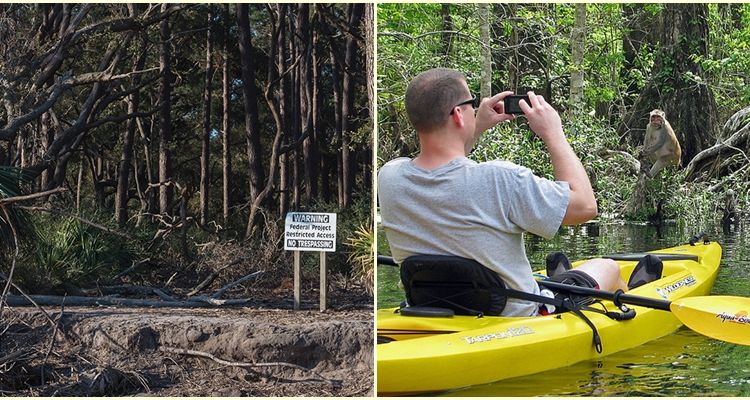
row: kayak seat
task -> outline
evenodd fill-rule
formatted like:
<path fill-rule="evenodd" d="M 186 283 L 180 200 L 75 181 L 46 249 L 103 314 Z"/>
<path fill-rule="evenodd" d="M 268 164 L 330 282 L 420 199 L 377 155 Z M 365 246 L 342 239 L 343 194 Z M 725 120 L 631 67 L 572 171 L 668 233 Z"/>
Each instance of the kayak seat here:
<path fill-rule="evenodd" d="M 546 273 L 547 277 L 553 277 L 561 274 L 571 269 L 571 264 L 568 258 L 564 253 L 560 252 L 553 252 L 548 254 L 545 261 L 546 267 Z"/>
<path fill-rule="evenodd" d="M 453 256 L 422 255 L 408 257 L 401 265 L 400 274 L 406 295 L 407 303 L 410 307 L 435 307 L 453 310 L 458 315 L 486 315 L 499 316 L 502 312 L 507 301 L 507 296 L 493 289 L 502 289 L 506 287 L 502 279 L 494 272 L 474 260 Z"/>
<path fill-rule="evenodd" d="M 628 281 L 628 287 L 630 290 L 645 284 L 659 279 L 662 277 L 663 267 L 663 261 L 658 257 L 651 254 L 647 254 L 639 260 L 632 273 Z"/>

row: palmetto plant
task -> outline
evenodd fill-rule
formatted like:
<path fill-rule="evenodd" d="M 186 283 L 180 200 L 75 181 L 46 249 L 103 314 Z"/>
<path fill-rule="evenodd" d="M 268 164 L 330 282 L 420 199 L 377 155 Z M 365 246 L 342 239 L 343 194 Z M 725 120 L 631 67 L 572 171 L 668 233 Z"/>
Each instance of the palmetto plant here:
<path fill-rule="evenodd" d="M 25 260 L 25 270 L 20 272 L 21 282 L 26 286 L 34 286 L 38 288 L 46 288 L 65 283 L 76 285 L 84 285 L 109 276 L 133 258 L 126 242 L 113 240 L 101 231 L 84 224 L 75 218 L 65 217 L 58 217 L 53 220 L 45 218 L 44 223 L 45 229 L 39 231 L 34 253 Z"/>
<path fill-rule="evenodd" d="M 352 265 L 352 275 L 364 285 L 369 294 L 374 290 L 374 266 L 373 262 L 374 256 L 373 250 L 374 242 L 374 235 L 371 223 L 360 224 L 360 225 L 347 240 L 346 244 L 349 248 L 349 255 L 348 260 Z"/>
<path fill-rule="evenodd" d="M 26 236 L 35 232 L 26 213 L 10 204 L 2 203 L 1 200 L 19 196 L 24 194 L 23 186 L 27 184 L 31 181 L 30 175 L 25 171 L 19 168 L 4 166 L 0 166 L 0 246 L 13 247 L 18 245 L 19 236 Z"/>

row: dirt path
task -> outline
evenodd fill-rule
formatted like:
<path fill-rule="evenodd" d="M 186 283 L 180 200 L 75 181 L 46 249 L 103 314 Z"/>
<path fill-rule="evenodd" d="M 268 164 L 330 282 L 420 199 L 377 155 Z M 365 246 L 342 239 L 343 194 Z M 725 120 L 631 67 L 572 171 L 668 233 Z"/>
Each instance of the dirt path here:
<path fill-rule="evenodd" d="M 373 312 L 369 309 L 320 312 L 311 310 L 295 311 L 279 309 L 234 308 L 230 309 L 170 309 L 66 308 L 61 319 L 58 311 L 49 311 L 58 328 L 53 327 L 47 318 L 34 308 L 15 307 L 4 312 L 8 330 L 0 338 L 0 395 L 50 396 L 113 395 L 188 396 L 373 396 Z M 54 342 L 52 332 L 57 329 Z"/>

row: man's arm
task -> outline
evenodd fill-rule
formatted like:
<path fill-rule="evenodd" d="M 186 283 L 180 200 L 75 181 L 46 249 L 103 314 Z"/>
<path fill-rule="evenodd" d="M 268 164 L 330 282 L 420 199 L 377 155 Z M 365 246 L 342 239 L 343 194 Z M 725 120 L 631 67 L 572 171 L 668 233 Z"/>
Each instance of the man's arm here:
<path fill-rule="evenodd" d="M 581 162 L 570 146 L 565 137 L 559 115 L 542 97 L 529 92 L 530 107 L 523 99 L 519 104 L 529 122 L 530 127 L 545 144 L 550 154 L 556 180 L 568 182 L 571 190 L 570 201 L 562 222 L 565 225 L 572 225 L 584 223 L 594 218 L 598 213 L 597 205 L 589 179 Z"/>

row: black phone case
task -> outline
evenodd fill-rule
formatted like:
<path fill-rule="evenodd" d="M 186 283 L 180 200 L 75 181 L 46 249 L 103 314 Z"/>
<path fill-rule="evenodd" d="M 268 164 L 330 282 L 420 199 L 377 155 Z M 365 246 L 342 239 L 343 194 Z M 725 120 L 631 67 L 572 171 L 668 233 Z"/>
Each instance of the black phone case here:
<path fill-rule="evenodd" d="M 519 102 L 523 98 L 529 106 L 530 104 L 528 95 L 511 95 L 504 98 L 504 110 L 506 114 L 523 114 L 523 111 L 520 109 Z"/>

